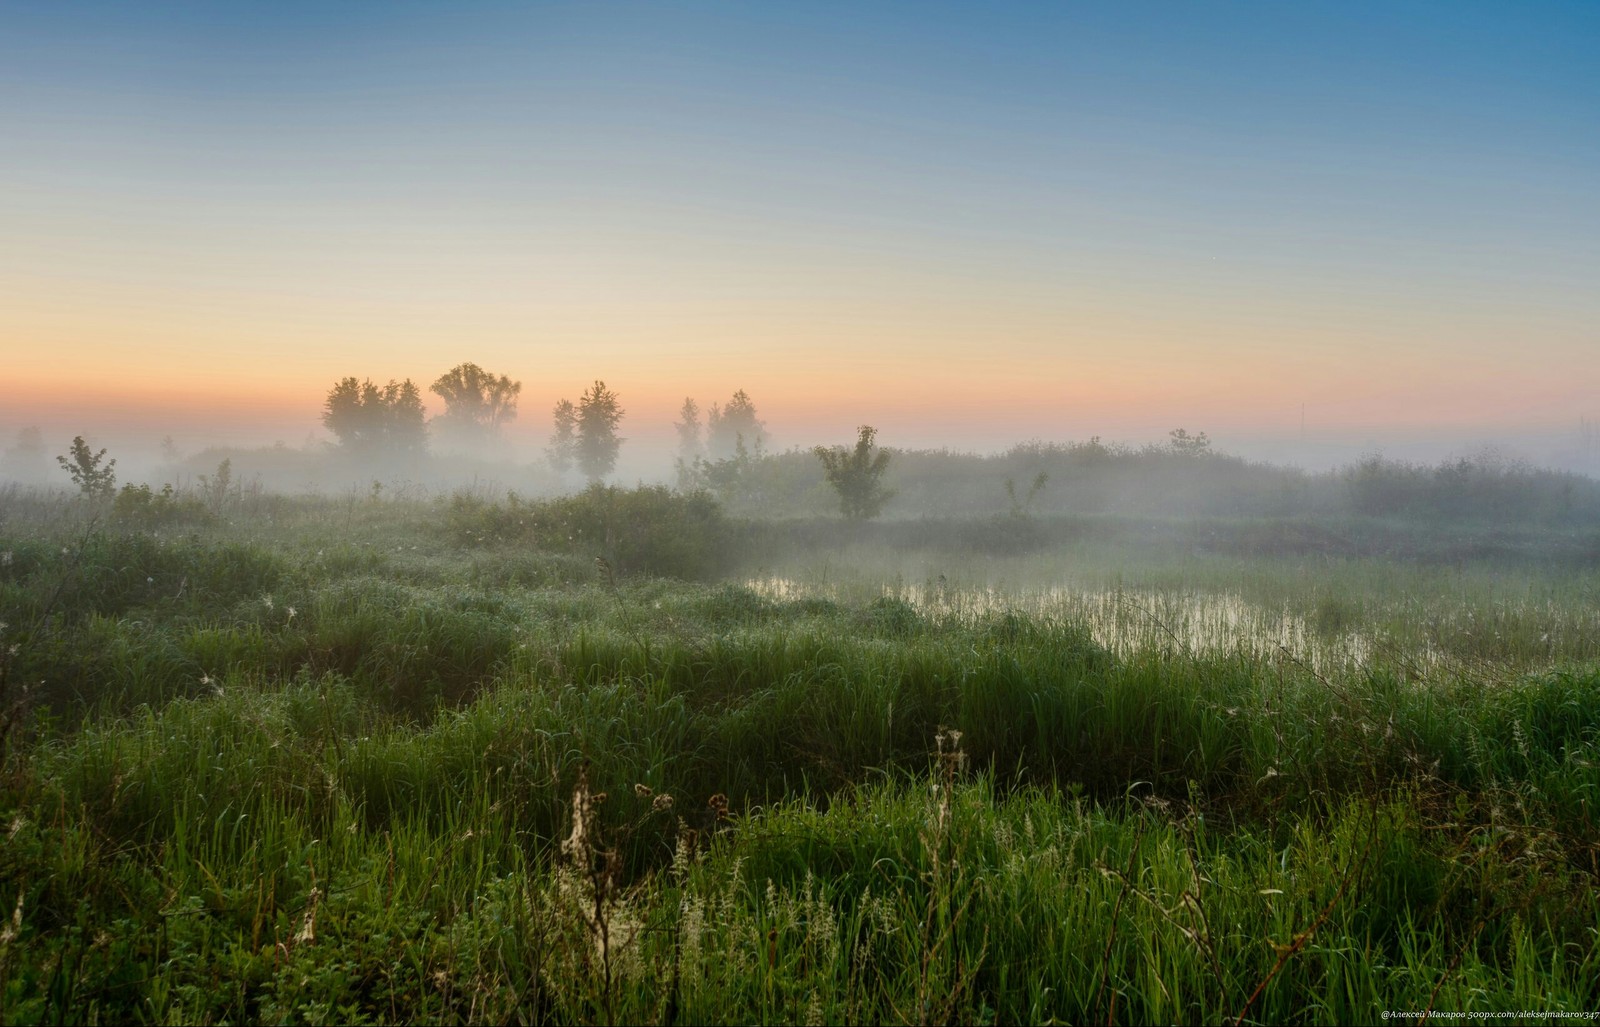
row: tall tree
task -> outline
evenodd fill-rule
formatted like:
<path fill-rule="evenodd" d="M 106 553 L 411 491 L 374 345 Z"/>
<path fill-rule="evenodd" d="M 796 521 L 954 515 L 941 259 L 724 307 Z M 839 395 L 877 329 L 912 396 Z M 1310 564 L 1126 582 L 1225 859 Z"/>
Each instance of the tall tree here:
<path fill-rule="evenodd" d="M 858 428 L 858 439 L 853 451 L 842 447 L 815 447 L 813 451 L 823 465 L 825 478 L 839 495 L 842 513 L 849 520 L 865 520 L 878 516 L 884 504 L 896 493 L 883 486 L 882 479 L 890 460 L 890 454 L 882 449 L 874 453 L 876 428 L 864 425 Z"/>
<path fill-rule="evenodd" d="M 687 490 L 697 486 L 699 480 L 695 470 L 703 454 L 702 429 L 698 404 L 691 398 L 685 398 L 680 413 L 680 420 L 674 424 L 678 439 L 678 448 L 675 463 L 679 488 Z"/>
<path fill-rule="evenodd" d="M 691 398 L 686 397 L 680 410 L 680 420 L 674 423 L 678 441 L 678 456 L 681 460 L 691 463 L 703 453 L 702 428 L 698 404 Z"/>
<path fill-rule="evenodd" d="M 376 394 L 376 387 L 368 380 L 364 383 L 352 376 L 338 380 L 330 391 L 325 402 L 322 420 L 325 427 L 337 437 L 340 447 L 351 452 L 365 451 L 375 448 L 381 435 L 381 429 L 377 423 L 375 407 L 368 407 L 367 396 Z"/>
<path fill-rule="evenodd" d="M 381 392 L 385 418 L 386 448 L 391 455 L 411 457 L 421 456 L 426 453 L 428 436 L 424 410 L 419 387 L 409 379 L 397 385 L 392 380 Z"/>
<path fill-rule="evenodd" d="M 577 409 L 570 400 L 562 399 L 555 406 L 553 412 L 553 430 L 547 450 L 547 458 L 558 475 L 565 475 L 575 465 L 577 453 Z"/>
<path fill-rule="evenodd" d="M 746 392 L 740 388 L 725 406 L 712 405 L 708 415 L 706 448 L 712 460 L 732 458 L 738 454 L 738 439 L 743 438 L 747 452 L 758 459 L 763 455 L 767 440 L 765 424 L 757 418 L 755 406 Z"/>
<path fill-rule="evenodd" d="M 447 372 L 430 385 L 430 390 L 445 400 L 446 410 L 432 421 L 436 430 L 447 441 L 466 446 L 477 446 L 498 438 L 503 425 L 515 419 L 517 400 L 523 385 L 503 374 L 497 376 L 473 363 L 462 363 Z"/>
<path fill-rule="evenodd" d="M 327 397 L 322 418 L 324 425 L 338 438 L 340 447 L 348 452 L 365 457 L 421 455 L 426 449 L 427 432 L 420 391 L 410 379 L 377 387 L 370 379 L 359 381 L 353 377 L 346 377 L 335 384 Z"/>
<path fill-rule="evenodd" d="M 580 399 L 577 410 L 577 441 L 576 456 L 579 469 L 592 481 L 598 481 L 613 471 L 623 440 L 617 435 L 617 429 L 624 412 L 620 406 L 617 395 L 606 387 L 603 381 L 598 380 Z"/>

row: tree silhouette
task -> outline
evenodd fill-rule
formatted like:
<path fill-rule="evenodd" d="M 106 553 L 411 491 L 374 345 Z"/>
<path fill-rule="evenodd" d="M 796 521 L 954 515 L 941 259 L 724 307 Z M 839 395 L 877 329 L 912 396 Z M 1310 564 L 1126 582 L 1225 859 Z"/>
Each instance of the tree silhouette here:
<path fill-rule="evenodd" d="M 381 388 L 369 380 L 359 381 L 353 377 L 346 377 L 335 384 L 327 397 L 322 418 L 324 424 L 339 440 L 340 447 L 348 452 L 365 457 L 421 455 L 426 450 L 427 432 L 420 391 L 410 379 L 398 383 L 392 380 Z"/>
<path fill-rule="evenodd" d="M 622 440 L 617 434 L 617 428 L 623 415 L 617 395 L 606 387 L 603 381 L 598 381 L 581 397 L 577 409 L 577 435 L 576 458 L 579 469 L 592 481 L 598 481 L 611 472 L 617 460 Z"/>
<path fill-rule="evenodd" d="M 755 406 L 746 392 L 740 388 L 724 407 L 713 404 L 708 414 L 706 447 L 710 459 L 717 460 L 737 456 L 738 440 L 742 437 L 749 453 L 759 459 L 764 452 L 767 439 L 765 424 L 757 418 Z"/>
<path fill-rule="evenodd" d="M 560 475 L 564 475 L 573 468 L 577 454 L 577 409 L 570 400 L 562 399 L 553 408 L 553 430 L 547 450 L 547 457 L 552 468 Z"/>
<path fill-rule="evenodd" d="M 517 400 L 523 385 L 504 375 L 497 376 L 473 363 L 463 363 L 451 369 L 431 384 L 430 390 L 445 400 L 446 410 L 432 421 L 436 430 L 443 437 L 462 445 L 479 445 L 498 438 L 503 425 L 515 419 Z"/>
<path fill-rule="evenodd" d="M 678 439 L 678 450 L 675 462 L 679 488 L 687 490 L 697 485 L 696 467 L 703 453 L 702 429 L 698 404 L 691 398 L 685 398 L 680 413 L 680 420 L 674 424 Z"/>
<path fill-rule="evenodd" d="M 823 465 L 825 478 L 839 495 L 842 513 L 849 520 L 865 520 L 878 516 L 884 504 L 896 493 L 883 487 L 882 479 L 890 460 L 890 454 L 882 449 L 874 453 L 876 428 L 864 425 L 858 428 L 858 440 L 853 450 L 839 447 L 816 446 L 813 451 Z"/>

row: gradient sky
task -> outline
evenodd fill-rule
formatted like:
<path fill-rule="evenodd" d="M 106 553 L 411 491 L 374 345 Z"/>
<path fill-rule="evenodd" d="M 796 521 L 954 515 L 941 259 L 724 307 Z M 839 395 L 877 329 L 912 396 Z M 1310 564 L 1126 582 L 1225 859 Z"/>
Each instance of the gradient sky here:
<path fill-rule="evenodd" d="M 856 423 L 876 423 L 886 444 L 989 448 L 1024 439 L 1152 439 L 1181 424 L 1235 449 L 1301 432 L 1377 445 L 1557 430 L 1600 410 L 1600 4 L 1017 4 L 111 5 L 0 4 L 0 429 L 41 422 L 171 434 L 194 448 L 211 438 L 303 441 L 337 377 L 431 379 L 468 359 L 524 381 L 520 431 L 536 446 L 553 403 L 601 377 L 622 395 L 633 438 L 664 434 L 685 394 L 707 403 L 746 388 L 782 445 L 848 441 Z"/>

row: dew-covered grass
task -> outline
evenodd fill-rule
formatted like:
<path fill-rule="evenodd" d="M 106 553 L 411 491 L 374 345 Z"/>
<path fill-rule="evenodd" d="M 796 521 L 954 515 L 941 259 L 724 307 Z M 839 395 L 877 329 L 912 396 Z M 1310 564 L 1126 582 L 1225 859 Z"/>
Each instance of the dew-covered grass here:
<path fill-rule="evenodd" d="M 193 519 L 137 525 L 60 497 L 9 494 L 0 513 L 0 831 L 0 1023 L 52 1022 L 1362 1022 L 1389 1011 L 1511 1013 L 1546 1024 L 1600 1007 L 1600 609 L 1589 573 L 1543 560 L 1334 557 L 1296 552 L 1219 555 L 1178 530 L 1165 542 L 1075 541 L 1012 557 L 930 546 L 926 527 L 868 540 L 840 528 L 834 544 L 768 551 L 768 528 L 695 515 L 724 534 L 715 572 L 687 581 L 627 573 L 652 553 L 539 533 L 585 525 L 604 495 L 551 516 L 534 504 L 254 496 Z M 655 516 L 667 497 L 630 498 L 627 517 Z M 675 561 L 703 551 L 671 541 Z"/>

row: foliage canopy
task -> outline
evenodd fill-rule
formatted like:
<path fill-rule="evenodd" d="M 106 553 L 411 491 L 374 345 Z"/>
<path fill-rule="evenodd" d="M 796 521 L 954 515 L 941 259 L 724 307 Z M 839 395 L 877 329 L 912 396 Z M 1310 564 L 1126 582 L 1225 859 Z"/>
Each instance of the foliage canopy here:
<path fill-rule="evenodd" d="M 444 437 L 462 444 L 478 444 L 499 436 L 502 426 L 516 418 L 518 397 L 522 388 L 522 382 L 512 380 L 506 375 L 496 375 L 473 363 L 463 363 L 451 369 L 432 383 L 429 390 L 445 400 L 446 411 L 434 419 L 434 426 Z"/>
<path fill-rule="evenodd" d="M 420 389 L 409 379 L 379 387 L 369 379 L 361 381 L 348 376 L 335 384 L 326 398 L 322 422 L 338 439 L 341 449 L 360 456 L 419 456 L 426 451 L 427 431 Z"/>
<path fill-rule="evenodd" d="M 617 429 L 624 412 L 620 405 L 617 394 L 606 387 L 603 381 L 597 380 L 590 389 L 583 394 L 578 404 L 576 425 L 577 433 L 575 454 L 578 468 L 592 482 L 597 482 L 613 471 L 623 440 L 617 435 Z"/>
<path fill-rule="evenodd" d="M 712 460 L 732 458 L 737 455 L 741 438 L 750 453 L 759 458 L 765 449 L 768 436 L 764 422 L 758 419 L 753 401 L 744 390 L 740 388 L 723 407 L 713 403 L 708 413 L 706 447 Z"/>

